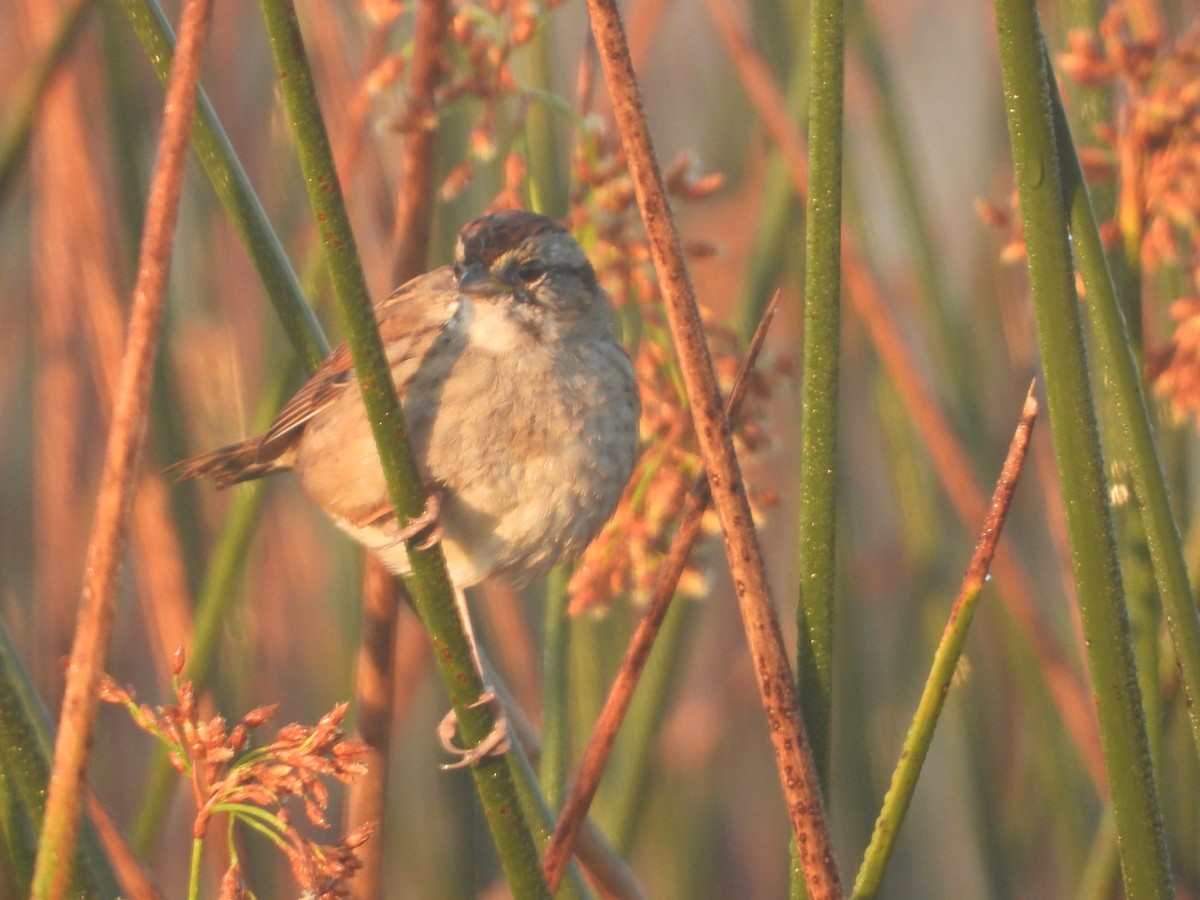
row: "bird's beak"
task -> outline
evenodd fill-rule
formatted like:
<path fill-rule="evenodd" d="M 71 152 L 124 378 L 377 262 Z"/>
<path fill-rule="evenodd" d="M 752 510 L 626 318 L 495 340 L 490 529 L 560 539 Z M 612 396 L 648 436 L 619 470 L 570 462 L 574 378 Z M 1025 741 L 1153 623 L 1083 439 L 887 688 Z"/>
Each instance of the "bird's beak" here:
<path fill-rule="evenodd" d="M 459 290 L 466 295 L 477 297 L 493 297 L 510 290 L 491 275 L 489 271 L 482 266 L 474 264 L 465 267 L 458 279 Z"/>

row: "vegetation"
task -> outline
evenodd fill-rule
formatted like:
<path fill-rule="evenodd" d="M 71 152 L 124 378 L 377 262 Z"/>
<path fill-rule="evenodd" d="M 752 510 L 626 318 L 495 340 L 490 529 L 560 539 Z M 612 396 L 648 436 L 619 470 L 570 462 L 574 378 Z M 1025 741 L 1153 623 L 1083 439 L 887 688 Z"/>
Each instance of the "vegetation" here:
<path fill-rule="evenodd" d="M 239 4 L 15 0 L 0 39 L 0 418 L 0 898 L 119 895 L 474 897 L 505 882 L 516 895 L 698 897 L 1190 896 L 1200 893 L 1200 627 L 1193 582 L 1200 560 L 1194 465 L 1200 397 L 1199 34 L 1182 2 L 982 4 L 819 2 L 685 3 L 624 4 L 625 43 L 609 1 L 438 0 Z M 595 263 L 641 383 L 643 452 L 619 512 L 577 565 L 523 591 L 491 583 L 470 598 L 488 684 L 499 688 L 515 749 L 470 771 L 443 773 L 434 728 L 452 699 L 469 745 L 492 725 L 434 550 L 408 586 L 412 604 L 284 478 L 223 492 L 163 478 L 166 464 L 260 430 L 336 339 L 349 338 L 379 421 L 392 421 L 365 300 L 450 257 L 457 228 L 487 209 L 527 206 L 567 222 Z M 420 511 L 401 428 L 377 433 L 398 509 Z M 739 397 L 729 441 L 715 391 Z"/>

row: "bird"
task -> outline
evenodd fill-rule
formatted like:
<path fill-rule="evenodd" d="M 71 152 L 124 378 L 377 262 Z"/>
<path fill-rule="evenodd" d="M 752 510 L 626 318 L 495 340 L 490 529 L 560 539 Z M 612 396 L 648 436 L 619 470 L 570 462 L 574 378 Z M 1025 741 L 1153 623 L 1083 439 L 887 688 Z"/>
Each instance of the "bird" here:
<path fill-rule="evenodd" d="M 453 262 L 408 281 L 375 307 L 380 333 L 428 500 L 424 517 L 401 526 L 393 509 L 346 344 L 336 347 L 262 434 L 179 462 L 168 469 L 181 480 L 211 477 L 219 488 L 293 469 L 304 489 L 336 525 L 374 553 L 397 575 L 410 571 L 405 541 L 427 527 L 441 544 L 452 584 L 460 591 L 496 575 L 520 586 L 577 557 L 612 516 L 633 470 L 638 448 L 639 397 L 631 360 L 616 335 L 610 301 L 582 247 L 568 231 L 552 219 L 526 210 L 505 210 L 474 219 L 458 232 Z"/>

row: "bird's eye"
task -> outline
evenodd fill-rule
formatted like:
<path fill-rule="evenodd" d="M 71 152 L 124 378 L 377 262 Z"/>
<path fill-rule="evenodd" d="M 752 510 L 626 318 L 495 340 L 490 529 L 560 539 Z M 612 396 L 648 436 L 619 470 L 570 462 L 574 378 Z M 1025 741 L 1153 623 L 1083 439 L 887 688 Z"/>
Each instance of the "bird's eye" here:
<path fill-rule="evenodd" d="M 525 262 L 519 269 L 517 273 L 521 280 L 527 284 L 533 283 L 542 277 L 546 271 L 546 267 L 543 263 L 536 261 Z"/>

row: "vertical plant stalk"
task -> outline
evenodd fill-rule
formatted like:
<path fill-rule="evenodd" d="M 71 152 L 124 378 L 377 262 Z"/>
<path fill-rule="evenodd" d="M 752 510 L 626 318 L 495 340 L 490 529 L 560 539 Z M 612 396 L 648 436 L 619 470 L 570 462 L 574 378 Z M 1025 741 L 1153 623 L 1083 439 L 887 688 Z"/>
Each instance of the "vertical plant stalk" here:
<path fill-rule="evenodd" d="M 261 0 L 268 34 L 311 205 L 325 251 L 354 366 L 392 501 L 402 522 L 411 521 L 423 513 L 425 497 L 356 250 L 296 13 L 290 0 Z M 495 725 L 486 704 L 472 708 L 485 689 L 456 607 L 440 544 L 422 550 L 419 536 L 405 544 L 412 572 L 405 582 L 434 644 L 435 657 L 458 718 L 459 729 L 467 747 L 480 743 Z M 549 896 L 542 878 L 537 849 L 527 823 L 506 760 L 490 757 L 472 766 L 471 771 L 504 872 L 516 897 Z"/>
<path fill-rule="evenodd" d="M 400 191 L 396 206 L 394 282 L 400 285 L 425 271 L 433 216 L 435 149 L 438 115 L 434 94 L 443 77 L 445 50 L 443 46 L 449 15 L 448 3 L 444 0 L 422 0 L 417 5 L 408 94 L 408 106 L 402 119 L 408 124 L 400 160 Z"/>
<path fill-rule="evenodd" d="M 836 512 L 838 362 L 840 339 L 841 193 L 844 42 L 844 0 L 814 0 L 810 8 L 811 35 L 809 148 L 801 402 L 802 449 L 799 488 L 799 580 L 797 675 L 801 704 L 821 782 L 829 784 L 832 707 L 832 663 Z"/>
<path fill-rule="evenodd" d="M 395 652 L 400 605 L 403 601 L 400 584 L 375 555 L 366 554 L 362 582 L 362 619 L 355 678 L 355 707 L 357 711 L 356 735 L 368 746 L 367 769 L 348 790 L 347 834 L 370 821 L 378 824 L 374 837 L 357 851 L 362 867 L 349 885 L 354 896 L 362 900 L 382 896 L 386 833 L 385 822 L 388 791 L 388 769 L 395 684 Z"/>
<path fill-rule="evenodd" d="M 543 868 L 549 885 L 555 889 L 583 825 L 619 731 L 674 597 L 678 583 L 700 533 L 703 514 L 712 500 L 706 473 L 700 472 L 687 495 L 678 526 L 662 565 L 658 571 L 644 612 L 626 650 L 616 677 L 595 725 L 543 859 Z M 745 394 L 747 376 L 753 369 L 778 306 L 779 296 L 777 292 L 768 304 L 740 366 L 725 405 L 725 415 L 730 419 L 736 417 Z"/>
<path fill-rule="evenodd" d="M 387 851 L 385 817 L 388 806 L 388 756 L 390 747 L 399 742 L 394 723 L 404 722 L 413 705 L 414 696 L 423 688 L 429 669 L 429 642 L 425 631 L 410 604 L 402 597 L 396 597 L 395 629 L 386 635 L 382 626 L 372 629 L 372 635 L 387 644 L 369 645 L 365 640 L 360 642 L 357 671 L 356 698 L 359 736 L 371 746 L 367 772 L 357 780 L 348 793 L 345 833 L 350 833 L 369 822 L 379 823 L 375 836 L 356 851 L 362 866 L 349 885 L 354 897 L 369 900 L 385 896 Z M 381 593 L 364 586 L 364 617 L 377 614 L 371 598 L 383 599 Z M 402 590 L 401 583 L 389 572 L 383 571 L 386 584 L 397 591 Z"/>
<path fill-rule="evenodd" d="M 874 278 L 851 231 L 843 229 L 842 246 L 846 294 L 904 402 L 921 440 L 925 443 L 939 480 L 965 528 L 973 527 L 986 513 L 986 499 L 976 483 L 968 457 L 929 391 L 923 387 L 913 354 L 906 350 L 900 332 L 886 308 L 880 287 Z M 1002 599 L 1039 661 L 1049 692 L 1100 795 L 1108 793 L 1095 715 L 1087 688 L 1081 683 L 1033 599 L 1033 588 L 1008 538 L 1001 541 L 992 567 Z M 808 192 L 806 146 L 787 114 L 787 103 L 775 86 L 767 69 L 730 11 L 728 0 L 708 0 L 706 5 L 734 63 L 746 92 L 759 114 L 762 124 L 785 164 L 795 192 L 802 197 Z"/>
<path fill-rule="evenodd" d="M 33 369 L 29 393 L 32 417 L 30 523 L 34 551 L 29 629 L 34 646 L 56 648 L 30 660 L 40 683 L 57 696 L 64 674 L 58 658 L 71 643 L 89 522 L 79 515 L 80 498 L 95 487 L 82 470 L 91 448 L 85 429 L 89 374 L 83 348 L 85 308 L 94 302 L 93 290 L 116 290 L 111 241 L 106 240 L 112 223 L 105 213 L 100 184 L 91 176 L 98 162 L 88 148 L 92 137 L 85 120 L 88 103 L 84 88 L 90 61 L 81 54 L 71 65 L 62 66 L 36 107 L 37 141 L 31 147 L 29 214 L 32 288 L 38 301 L 30 307 Z M 11 3 L 12 23 L 39 45 L 49 40 L 61 22 L 61 3 Z M 125 324 L 123 314 L 116 349 L 119 356 Z"/>
<path fill-rule="evenodd" d="M 557 567 L 546 581 L 546 592 L 542 662 L 543 678 L 542 729 L 542 748 L 539 761 L 538 780 L 548 806 L 557 812 L 563 803 L 570 762 L 570 711 L 569 658 L 571 619 L 568 611 L 569 593 L 567 589 L 568 573 L 565 567 Z M 551 890 L 558 886 L 548 878 Z"/>
<path fill-rule="evenodd" d="M 564 161 L 555 110 L 546 102 L 535 102 L 530 105 L 526 115 L 527 152 L 530 176 L 527 182 L 532 210 L 554 218 L 561 218 L 568 213 L 568 189 Z M 553 95 L 553 72 L 555 37 L 551 16 L 545 13 L 538 17 L 537 29 L 528 47 L 527 62 L 530 87 L 549 96 Z"/>
<path fill-rule="evenodd" d="M 1072 563 L 1120 843 L 1125 890 L 1130 897 L 1168 897 L 1172 894 L 1170 870 L 1139 692 L 1110 512 L 1082 332 L 1052 118 L 1048 72 L 1036 7 L 1024 0 L 995 0 L 1006 113 L 1020 202 L 1051 425 L 1072 550 Z"/>
<path fill-rule="evenodd" d="M 980 534 L 941 640 L 889 788 L 854 885 L 852 898 L 868 898 L 876 896 L 925 760 L 958 663 L 976 605 L 986 579 L 1021 471 L 1038 409 L 1031 384 Z"/>
<path fill-rule="evenodd" d="M 762 554 L 734 449 L 728 420 L 723 414 L 713 366 L 648 131 L 620 17 L 614 0 L 588 0 L 589 15 L 600 58 L 663 296 L 693 418 L 725 544 L 786 803 L 811 898 L 840 897 L 841 890 L 827 828 L 818 778 L 796 702 L 793 678 L 771 597 Z"/>
<path fill-rule="evenodd" d="M 37 898 L 59 898 L 65 895 L 70 877 L 72 855 L 85 793 L 83 781 L 97 715 L 97 690 L 114 613 L 117 575 L 127 534 L 138 463 L 144 437 L 149 396 L 171 248 L 176 223 L 202 51 L 211 12 L 211 0 L 189 0 L 182 9 L 180 46 L 167 89 L 158 158 L 152 179 L 121 378 L 116 396 L 85 570 L 85 581 L 68 672 L 32 892 Z"/>
<path fill-rule="evenodd" d="M 1057 154 L 1062 173 L 1064 197 L 1068 205 L 1074 252 L 1085 284 L 1098 355 L 1105 368 L 1122 428 L 1118 429 L 1125 442 L 1124 452 L 1142 512 L 1145 537 L 1173 643 L 1178 657 L 1184 711 L 1189 722 L 1194 747 L 1200 755 L 1200 617 L 1193 602 L 1180 536 L 1172 513 L 1165 478 L 1158 457 L 1149 412 L 1129 330 L 1116 295 L 1082 169 L 1067 125 L 1066 114 L 1054 79 L 1050 80 Z"/>

